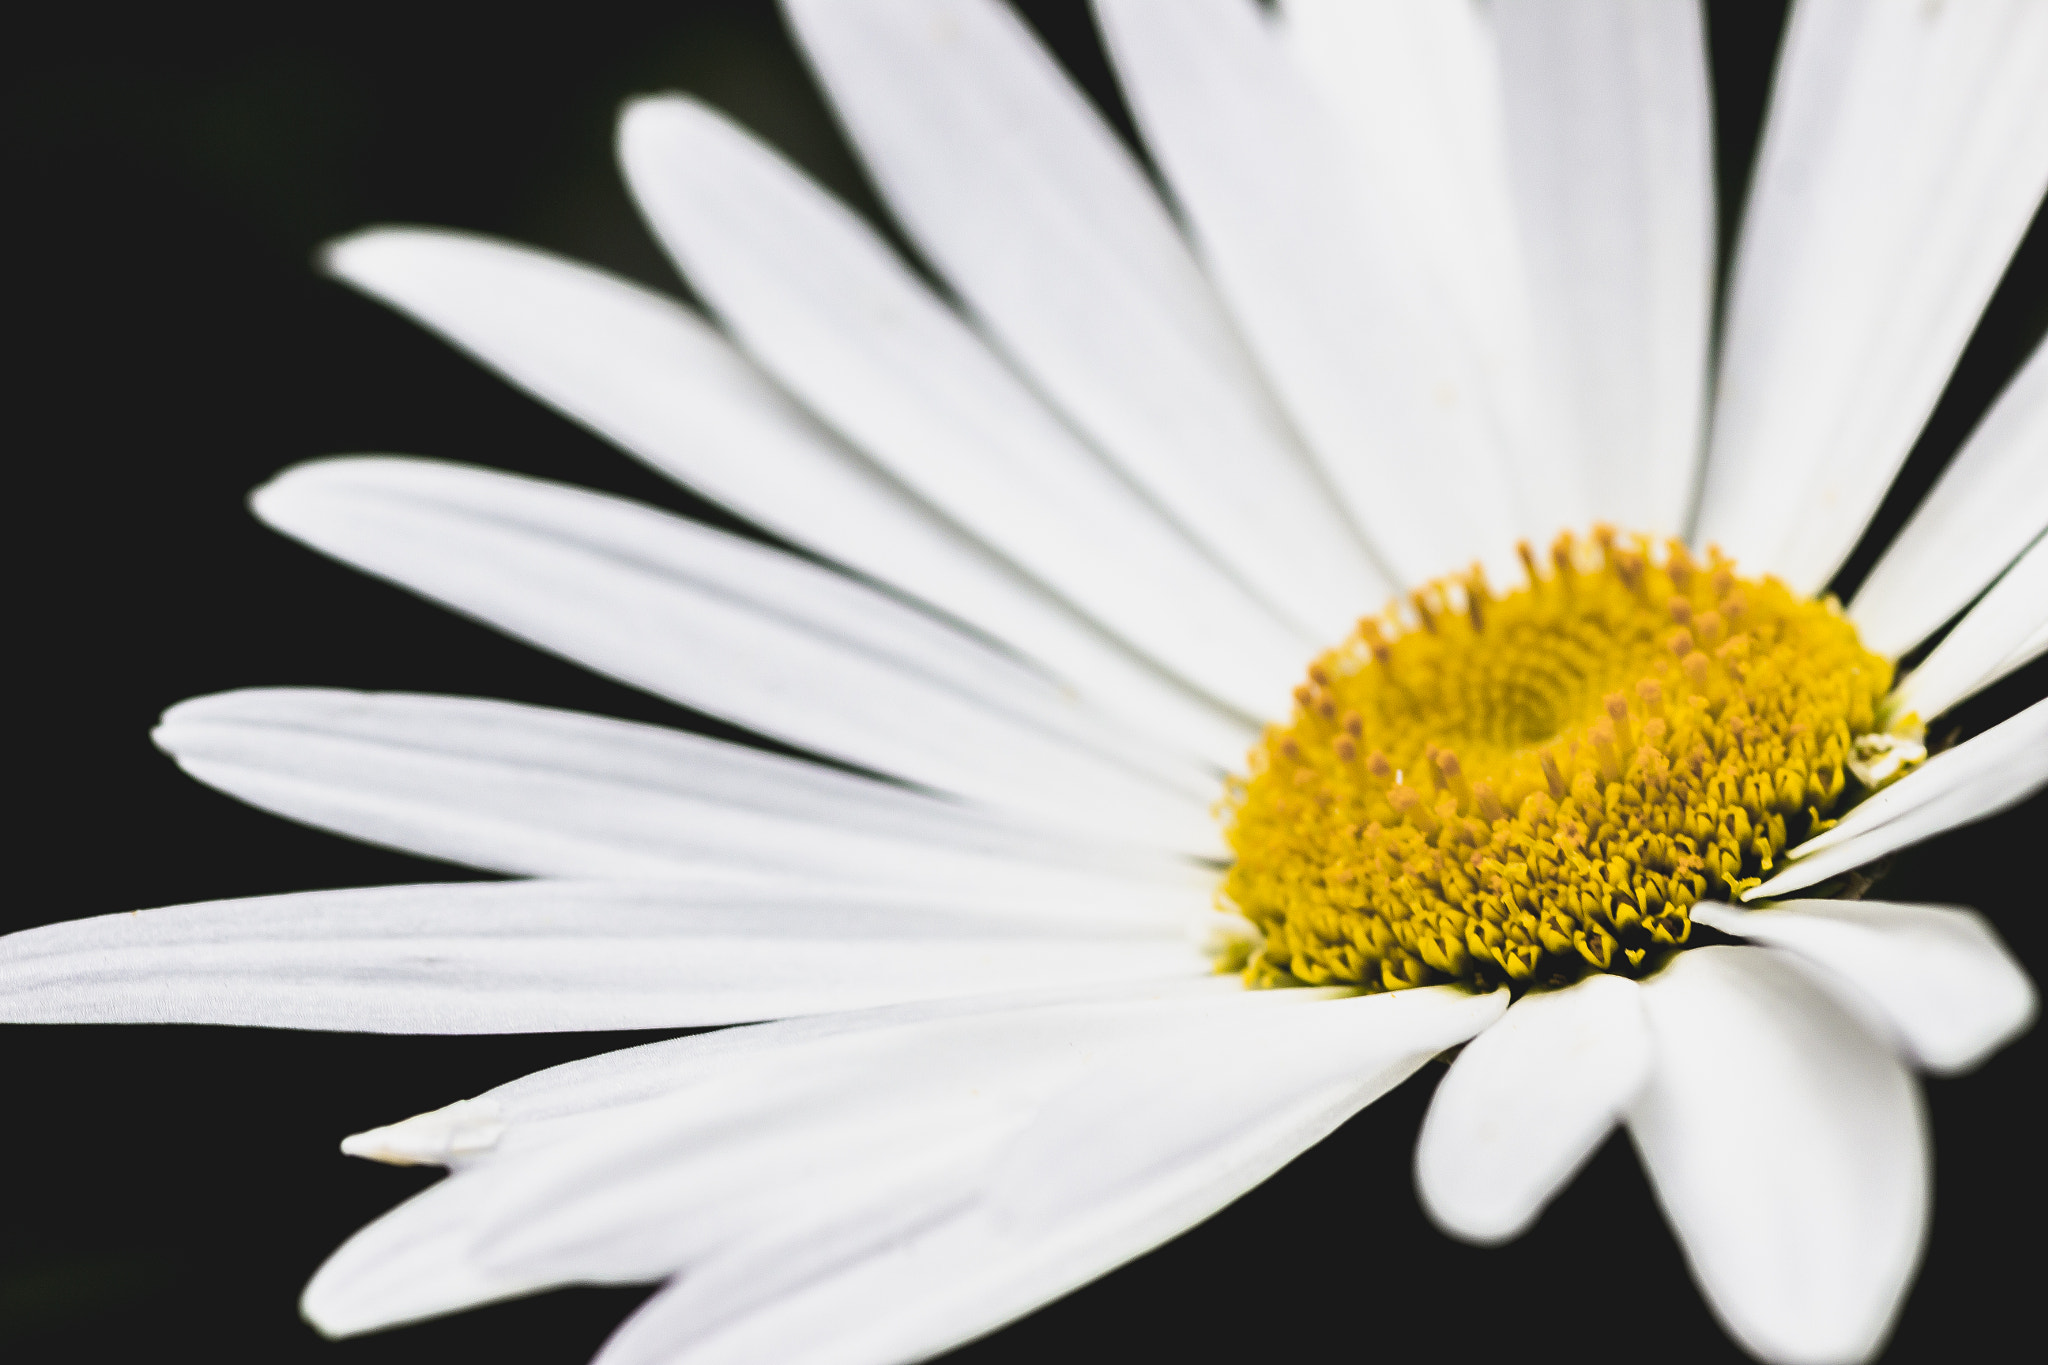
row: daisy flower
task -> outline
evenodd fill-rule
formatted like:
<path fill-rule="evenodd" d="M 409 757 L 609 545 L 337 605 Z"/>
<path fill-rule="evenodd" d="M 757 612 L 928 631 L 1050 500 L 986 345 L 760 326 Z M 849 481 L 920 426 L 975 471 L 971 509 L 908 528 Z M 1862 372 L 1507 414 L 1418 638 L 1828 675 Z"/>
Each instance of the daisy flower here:
<path fill-rule="evenodd" d="M 344 1142 L 350 1154 L 454 1171 L 343 1245 L 307 1288 L 304 1312 L 330 1334 L 361 1332 L 565 1283 L 665 1283 L 603 1348 L 603 1362 L 913 1361 L 991 1331 L 1163 1242 L 1241 1195 L 1427 1062 L 1453 1053 L 1415 1147 L 1421 1200 L 1448 1233 L 1490 1243 L 1525 1230 L 1610 1131 L 1625 1126 L 1707 1303 L 1742 1346 L 1767 1361 L 1860 1361 L 1881 1348 L 1927 1233 L 1929 1145 L 1914 1071 L 1963 1072 L 2028 1026 L 2035 993 L 1986 922 L 1968 910 L 1857 899 L 1874 860 L 2020 801 L 2048 782 L 2048 701 L 1945 747 L 1944 714 L 2048 648 L 2048 357 L 2028 361 L 1846 607 L 1823 595 L 1894 478 L 2048 184 L 2048 6 L 1799 0 L 1789 24 L 1717 343 L 1712 345 L 1714 212 L 1702 20 L 1693 5 L 1497 0 L 1489 4 L 1098 0 L 1098 22 L 1158 185 L 1014 17 L 994 0 L 789 0 L 802 49 L 926 272 L 718 112 L 681 97 L 636 101 L 620 123 L 620 161 L 647 221 L 715 319 L 579 264 L 464 233 L 377 228 L 333 245 L 327 265 L 641 459 L 797 548 L 774 548 L 600 493 L 416 458 L 346 457 L 290 469 L 254 495 L 259 516 L 312 547 L 604 674 L 817 757 L 792 758 L 680 731 L 475 698 L 265 688 L 195 699 L 166 714 L 157 741 L 199 780 L 301 822 L 517 879 L 220 901 L 49 926 L 0 941 L 0 1017 L 441 1033 L 732 1026 L 559 1066 Z"/>

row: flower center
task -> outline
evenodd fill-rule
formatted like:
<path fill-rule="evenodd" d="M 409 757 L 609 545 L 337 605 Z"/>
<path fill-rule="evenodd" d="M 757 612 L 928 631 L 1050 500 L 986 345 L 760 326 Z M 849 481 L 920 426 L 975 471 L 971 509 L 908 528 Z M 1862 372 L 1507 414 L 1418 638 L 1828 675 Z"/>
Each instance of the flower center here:
<path fill-rule="evenodd" d="M 1754 885 L 1789 843 L 1825 829 L 1849 782 L 1853 743 L 1872 730 L 1893 670 L 1863 646 L 1835 603 L 1801 599 L 1774 578 L 1743 579 L 1717 550 L 1702 567 L 1683 548 L 1597 529 L 1589 541 L 1560 536 L 1545 568 L 1524 544 L 1525 586 L 1495 596 L 1478 569 L 1412 595 L 1411 610 L 1362 619 L 1356 633 L 1312 664 L 1289 725 L 1272 725 L 1221 803 L 1235 860 L 1223 896 L 1264 935 L 1244 969 L 1253 985 L 1344 984 L 1392 990 L 1438 982 L 1560 984 L 1590 970 L 1636 973 L 1690 936 L 1689 908 L 1705 894 L 1734 895 Z"/>

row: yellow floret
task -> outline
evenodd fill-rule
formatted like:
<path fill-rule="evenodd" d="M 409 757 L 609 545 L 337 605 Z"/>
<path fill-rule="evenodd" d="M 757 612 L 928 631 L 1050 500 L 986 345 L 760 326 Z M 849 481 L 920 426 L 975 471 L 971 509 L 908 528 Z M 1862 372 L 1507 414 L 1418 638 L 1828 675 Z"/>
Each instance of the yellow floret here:
<path fill-rule="evenodd" d="M 1271 727 L 1223 802 L 1234 857 L 1222 895 L 1265 936 L 1244 971 L 1253 984 L 1352 984 L 1377 991 L 1455 980 L 1476 984 L 1564 982 L 1588 970 L 1632 972 L 1690 935 L 1689 907 L 1704 895 L 1731 896 L 1754 884 L 1792 842 L 1825 828 L 1844 791 L 1853 739 L 1873 729 L 1892 668 L 1865 648 L 1835 604 L 1800 598 L 1775 579 L 1741 579 L 1717 552 L 1699 566 L 1679 544 L 1623 543 L 1603 528 L 1586 541 L 1561 536 L 1544 567 L 1522 546 L 1527 585 L 1496 597 L 1479 572 L 1417 592 L 1404 610 L 1362 620 L 1356 633 L 1311 666 L 1290 724 Z"/>

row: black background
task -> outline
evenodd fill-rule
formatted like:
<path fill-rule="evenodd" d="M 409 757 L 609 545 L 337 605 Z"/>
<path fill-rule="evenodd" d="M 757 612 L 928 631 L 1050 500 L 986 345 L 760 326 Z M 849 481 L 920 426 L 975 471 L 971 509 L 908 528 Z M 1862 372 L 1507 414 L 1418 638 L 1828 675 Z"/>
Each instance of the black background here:
<path fill-rule="evenodd" d="M 306 457 L 357 450 L 431 454 L 583 483 L 697 514 L 700 504 L 310 267 L 318 242 L 371 221 L 439 222 L 535 242 L 674 290 L 678 284 L 636 222 L 611 163 L 611 120 L 629 94 L 685 87 L 734 112 L 871 216 L 875 203 L 767 5 L 585 3 L 539 19 L 421 4 L 291 8 L 258 19 L 221 7 L 73 6 L 14 21 L 9 82 L 10 457 L 15 609 L 12 868 L 0 929 L 195 899 L 471 875 L 292 826 L 187 781 L 146 740 L 154 715 L 179 698 L 249 684 L 316 684 L 482 694 L 672 723 L 674 711 L 327 562 L 257 526 L 241 500 L 272 471 Z M 337 1138 L 644 1035 L 409 1039 L 219 1029 L 104 1027 L 0 1030 L 0 1351 L 9 1361 L 102 1360 L 198 1349 L 217 1361 L 582 1361 L 645 1291 L 576 1289 L 346 1343 L 325 1343 L 295 1316 L 296 1292 L 328 1249 L 429 1177 L 340 1158 Z M 1168 1247 L 962 1354 L 977 1361 L 1427 1350 L 1454 1360 L 1565 1346 L 1583 1361 L 1739 1359 L 1706 1314 L 1624 1141 L 1612 1141 L 1530 1236 L 1501 1251 L 1470 1250 L 1431 1232 L 1410 1193 L 1409 1149 L 1437 1069 L 1432 1067 L 1249 1198 Z M 1929 1083 L 1939 1198 L 1928 1258 L 1888 1358 L 1911 1361 L 2035 1338 L 2039 1136 L 2027 1098 L 2042 1078 L 2039 1031 L 1966 1079 Z M 1903 858 L 1879 894 L 1980 905 L 2041 980 L 2043 799 Z M 2038 220 L 1904 477 L 1842 581 L 1852 584 L 2048 321 L 2048 245 Z M 1747 171 L 1781 16 L 1772 5 L 1712 7 L 1724 220 Z M 1045 3 L 1028 16 L 1127 131 L 1082 7 Z M 1981 728 L 2048 690 L 2039 664 L 1967 708 L 1966 729 Z"/>

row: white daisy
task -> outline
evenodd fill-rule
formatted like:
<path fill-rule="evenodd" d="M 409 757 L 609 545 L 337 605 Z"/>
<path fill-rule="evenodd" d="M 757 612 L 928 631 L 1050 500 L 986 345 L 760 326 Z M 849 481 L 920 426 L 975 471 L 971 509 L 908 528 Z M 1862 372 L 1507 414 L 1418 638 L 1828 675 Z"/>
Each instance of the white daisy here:
<path fill-rule="evenodd" d="M 619 135 L 626 175 L 650 224 L 719 321 L 579 265 L 464 234 L 384 228 L 338 243 L 330 266 L 667 474 L 828 562 L 823 565 L 608 496 L 444 463 L 364 456 L 292 469 L 255 495 L 261 517 L 319 549 L 601 672 L 838 763 L 802 762 L 679 732 L 480 699 L 269 689 L 195 699 L 169 711 L 157 739 L 199 779 L 279 813 L 377 843 L 531 879 L 224 901 L 54 925 L 0 943 L 0 1017 L 16 1021 L 179 1021 L 431 1033 L 747 1024 L 564 1065 L 344 1143 L 352 1154 L 456 1170 L 345 1244 L 308 1287 L 305 1312 L 327 1332 L 355 1333 L 567 1282 L 666 1282 L 599 1357 L 628 1361 L 909 1361 L 993 1330 L 1206 1218 L 1427 1062 L 1459 1044 L 1416 1148 L 1421 1196 L 1446 1230 L 1482 1242 L 1519 1233 L 1617 1124 L 1626 1125 L 1707 1300 L 1742 1345 L 1769 1361 L 1861 1360 L 1881 1346 L 1926 1234 L 1928 1143 L 1911 1069 L 1967 1070 L 2031 1021 L 2034 991 L 1982 920 L 1960 909 L 1785 897 L 2022 799 L 2048 781 L 2048 701 L 1930 757 L 1921 725 L 2048 648 L 2048 357 L 2026 364 L 1845 611 L 1817 600 L 1894 477 L 2048 183 L 2048 6 L 1800 0 L 1788 28 L 1711 384 L 1712 160 L 1700 15 L 1690 5 L 1286 1 L 1271 21 L 1244 0 L 1099 0 L 1107 50 L 1178 216 L 1018 21 L 992 0 L 790 0 L 797 35 L 902 228 L 954 297 L 942 298 L 858 220 L 719 114 L 682 98 L 633 104 Z M 1968 612 L 1895 688 L 1890 664 Z"/>

